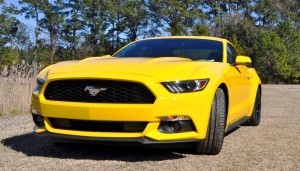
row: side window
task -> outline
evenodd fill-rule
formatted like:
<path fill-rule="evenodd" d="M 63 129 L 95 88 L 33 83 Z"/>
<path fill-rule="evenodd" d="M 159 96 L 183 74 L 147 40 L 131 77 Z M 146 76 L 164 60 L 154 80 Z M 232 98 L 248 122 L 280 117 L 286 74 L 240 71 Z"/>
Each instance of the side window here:
<path fill-rule="evenodd" d="M 230 63 L 234 63 L 236 58 L 238 54 L 236 50 L 234 50 L 236 49 L 231 46 L 233 45 L 227 44 L 227 62 Z"/>

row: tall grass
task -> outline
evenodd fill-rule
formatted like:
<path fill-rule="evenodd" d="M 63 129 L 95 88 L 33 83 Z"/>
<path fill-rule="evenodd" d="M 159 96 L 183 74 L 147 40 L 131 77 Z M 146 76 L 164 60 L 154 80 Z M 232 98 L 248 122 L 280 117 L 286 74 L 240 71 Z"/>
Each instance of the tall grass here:
<path fill-rule="evenodd" d="M 3 115 L 15 115 L 20 114 L 29 113 L 30 109 L 30 104 L 31 94 L 33 89 L 35 85 L 35 79 L 33 78 L 21 78 L 1 77 L 0 75 L 0 116 Z"/>

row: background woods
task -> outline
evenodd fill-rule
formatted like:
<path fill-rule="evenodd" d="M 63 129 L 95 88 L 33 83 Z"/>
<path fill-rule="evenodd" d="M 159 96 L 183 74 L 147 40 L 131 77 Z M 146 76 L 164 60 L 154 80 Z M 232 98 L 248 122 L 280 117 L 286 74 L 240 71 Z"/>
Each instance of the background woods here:
<path fill-rule="evenodd" d="M 12 65 L 23 66 L 29 64 L 33 66 L 43 66 L 63 60 L 81 59 L 90 56 L 96 56 L 108 54 L 112 54 L 124 45 L 137 39 L 154 36 L 177 35 L 208 35 L 226 38 L 232 41 L 241 53 L 250 56 L 262 79 L 266 83 L 300 83 L 300 0 L 221 0 L 184 0 L 180 1 L 158 0 L 51 0 L 21 0 L 13 4 L 8 0 L 0 0 L 0 76 L 2 71 L 8 72 Z M 29 27 L 25 20 L 20 21 L 18 15 L 34 21 L 34 28 Z M 25 69 L 33 72 L 32 69 Z"/>

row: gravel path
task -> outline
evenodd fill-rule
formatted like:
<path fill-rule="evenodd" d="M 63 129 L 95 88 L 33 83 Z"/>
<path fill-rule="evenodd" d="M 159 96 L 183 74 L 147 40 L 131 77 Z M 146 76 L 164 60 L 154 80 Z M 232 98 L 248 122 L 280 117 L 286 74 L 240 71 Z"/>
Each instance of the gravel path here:
<path fill-rule="evenodd" d="M 230 134 L 225 137 L 224 145 L 220 154 L 215 156 L 207 156 L 195 155 L 186 150 L 164 150 L 141 148 L 134 148 L 82 145 L 70 145 L 58 147 L 54 146 L 45 139 L 39 139 L 32 134 L 33 123 L 30 115 L 10 116 L 0 116 L 0 170 L 109 170 L 300 170 L 300 86 L 282 85 L 263 85 L 262 120 L 260 127 L 250 127 L 242 126 Z"/>

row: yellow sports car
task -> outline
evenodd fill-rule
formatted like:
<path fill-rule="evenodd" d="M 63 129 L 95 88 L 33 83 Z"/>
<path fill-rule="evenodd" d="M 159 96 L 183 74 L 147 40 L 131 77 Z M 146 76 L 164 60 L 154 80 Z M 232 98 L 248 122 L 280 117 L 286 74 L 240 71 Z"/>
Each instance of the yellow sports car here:
<path fill-rule="evenodd" d="M 244 123 L 255 127 L 260 123 L 261 97 L 261 82 L 255 70 L 251 65 L 251 59 L 245 56 L 241 56 L 230 42 L 225 39 L 211 37 L 179 36 L 177 37 L 159 37 L 140 40 L 129 44 L 111 56 L 93 57 L 77 61 L 71 61 L 61 62 L 47 67 L 37 75 L 37 85 L 32 94 L 32 101 L 31 110 L 35 126 L 34 130 L 36 134 L 49 136 L 57 139 L 108 142 L 125 142 L 145 144 L 167 144 L 172 146 L 177 144 L 186 143 L 194 145 L 197 154 L 218 154 L 221 150 L 225 133 Z"/>

